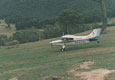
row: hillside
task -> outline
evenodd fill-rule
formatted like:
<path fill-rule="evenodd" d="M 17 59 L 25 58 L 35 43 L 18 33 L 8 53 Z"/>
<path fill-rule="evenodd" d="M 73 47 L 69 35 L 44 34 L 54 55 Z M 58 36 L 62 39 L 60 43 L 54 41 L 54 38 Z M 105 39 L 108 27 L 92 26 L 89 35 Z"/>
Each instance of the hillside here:
<path fill-rule="evenodd" d="M 76 69 L 81 72 L 84 71 L 88 71 L 96 69 L 115 69 L 115 36 L 115 27 L 111 27 L 107 29 L 107 34 L 101 35 L 100 40 L 100 44 L 95 43 L 97 42 L 86 43 L 88 44 L 83 44 L 72 46 L 67 47 L 66 51 L 62 53 L 58 50 L 61 48 L 57 47 L 51 48 L 49 44 L 49 41 L 57 39 L 58 38 L 53 39 L 43 40 L 44 41 L 35 42 L 24 44 L 20 44 L 18 48 L 16 47 L 10 49 L 6 47 L 1 47 L 0 50 L 0 80 L 5 80 L 13 78 L 18 78 L 18 80 L 51 80 L 52 75 L 53 76 L 56 76 L 61 77 L 61 80 L 85 80 L 78 77 L 76 77 L 71 74 L 67 74 L 70 69 Z M 84 69 L 80 69 L 80 64 L 85 61 L 94 61 L 95 63 L 91 68 L 91 69 L 86 70 Z M 105 80 L 115 80 L 115 73 L 113 73 L 107 77 L 106 78 Z M 84 35 L 90 33 L 90 31 L 88 31 L 83 33 L 77 34 L 75 35 Z M 99 80 L 103 80 L 105 79 L 101 79 Z"/>

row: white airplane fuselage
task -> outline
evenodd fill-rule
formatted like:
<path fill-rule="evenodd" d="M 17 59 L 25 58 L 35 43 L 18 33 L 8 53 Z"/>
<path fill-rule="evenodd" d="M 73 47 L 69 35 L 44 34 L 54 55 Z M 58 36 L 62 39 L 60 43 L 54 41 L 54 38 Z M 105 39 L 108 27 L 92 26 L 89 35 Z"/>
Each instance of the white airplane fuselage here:
<path fill-rule="evenodd" d="M 60 36 L 60 40 L 58 40 L 50 42 L 51 45 L 58 45 L 63 47 L 61 48 L 65 48 L 66 45 L 73 45 L 83 43 L 88 43 L 89 42 L 98 40 L 100 35 L 101 29 L 102 28 L 97 28 L 99 29 L 94 29 L 89 35 L 83 36 L 79 36 L 69 35 L 65 35 L 61 37 Z"/>

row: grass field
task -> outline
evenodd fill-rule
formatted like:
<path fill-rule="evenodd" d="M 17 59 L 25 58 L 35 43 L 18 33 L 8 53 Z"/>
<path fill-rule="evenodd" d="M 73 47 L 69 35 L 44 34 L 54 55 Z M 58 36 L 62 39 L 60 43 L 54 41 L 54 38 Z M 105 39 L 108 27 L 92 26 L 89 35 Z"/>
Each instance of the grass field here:
<path fill-rule="evenodd" d="M 101 35 L 100 39 L 100 43 L 98 45 L 96 42 L 92 42 L 90 43 L 77 45 L 73 46 L 69 46 L 67 47 L 65 52 L 63 52 L 63 53 L 59 51 L 60 47 L 57 47 L 51 48 L 49 44 L 49 41 L 57 39 L 50 39 L 37 42 L 28 43 L 24 44 L 20 44 L 18 48 L 15 47 L 11 49 L 6 49 L 5 47 L 1 47 L 0 50 L 0 80 L 6 80 L 16 77 L 20 80 L 51 80 L 50 78 L 53 76 L 58 76 L 62 78 L 61 80 L 84 80 L 77 77 L 75 77 L 67 73 L 67 71 L 73 68 L 75 68 L 79 70 L 80 71 L 85 71 L 81 69 L 80 70 L 79 66 L 83 61 L 87 61 L 90 60 L 95 62 L 91 69 L 105 68 L 108 69 L 115 69 L 115 27 L 111 27 L 107 29 L 107 34 L 105 34 Z M 112 74 L 105 79 L 107 80 L 115 80 L 115 73 Z M 82 35 L 90 33 L 90 31 L 89 31 L 82 33 L 78 34 L 78 35 Z"/>

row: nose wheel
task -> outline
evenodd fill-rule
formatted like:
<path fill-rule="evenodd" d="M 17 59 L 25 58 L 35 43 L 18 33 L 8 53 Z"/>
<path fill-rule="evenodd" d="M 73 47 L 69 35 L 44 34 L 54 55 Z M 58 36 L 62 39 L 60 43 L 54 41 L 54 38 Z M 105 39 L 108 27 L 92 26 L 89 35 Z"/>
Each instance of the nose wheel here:
<path fill-rule="evenodd" d="M 63 52 L 65 51 L 65 45 L 63 45 L 61 49 L 60 48 L 61 52 Z"/>
<path fill-rule="evenodd" d="M 62 48 L 60 49 L 62 53 L 63 52 L 65 51 L 65 48 Z"/>

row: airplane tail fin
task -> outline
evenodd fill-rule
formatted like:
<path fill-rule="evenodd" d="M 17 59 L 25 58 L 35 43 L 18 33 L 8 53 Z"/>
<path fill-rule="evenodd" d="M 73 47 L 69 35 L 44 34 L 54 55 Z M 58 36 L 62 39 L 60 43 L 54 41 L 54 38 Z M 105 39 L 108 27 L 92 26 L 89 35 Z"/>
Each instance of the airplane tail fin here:
<path fill-rule="evenodd" d="M 98 29 L 94 29 L 89 35 L 96 39 L 100 39 L 99 38 L 101 32 L 101 28 L 96 28 Z"/>

